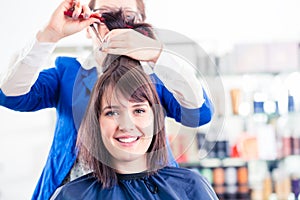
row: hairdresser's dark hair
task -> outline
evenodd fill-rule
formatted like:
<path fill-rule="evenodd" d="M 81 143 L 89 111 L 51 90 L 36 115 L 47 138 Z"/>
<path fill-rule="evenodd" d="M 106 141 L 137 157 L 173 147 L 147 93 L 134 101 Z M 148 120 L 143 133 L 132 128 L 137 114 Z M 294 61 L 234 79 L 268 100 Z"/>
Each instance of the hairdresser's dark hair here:
<path fill-rule="evenodd" d="M 136 0 L 137 6 L 138 11 L 141 16 L 143 22 L 144 21 L 146 20 L 146 18 L 145 5 L 144 0 Z M 88 5 L 91 10 L 94 10 L 95 8 L 96 0 L 91 0 Z"/>
<path fill-rule="evenodd" d="M 147 152 L 147 165 L 149 173 L 154 173 L 159 169 L 167 165 L 167 152 L 165 147 L 166 143 L 166 139 L 164 123 L 164 116 L 160 101 L 155 89 L 155 88 L 148 75 L 142 70 L 137 61 L 125 56 L 119 56 L 101 76 L 98 80 L 91 95 L 90 101 L 78 133 L 77 147 L 79 148 L 79 158 L 83 160 L 92 169 L 95 176 L 102 184 L 105 189 L 111 187 L 117 183 L 117 178 L 116 173 L 113 168 L 108 150 L 106 149 L 102 140 L 99 122 L 99 118 L 101 115 L 101 109 L 104 101 L 110 102 L 110 98 L 117 98 L 120 94 L 130 101 L 137 102 L 148 101 L 154 115 L 154 131 L 152 140 Z"/>
<path fill-rule="evenodd" d="M 152 27 L 150 24 L 142 22 L 138 23 L 135 23 L 135 19 L 134 18 L 130 19 L 128 19 L 122 9 L 118 9 L 120 10 L 109 12 L 103 13 L 102 16 L 103 19 L 105 24 L 109 30 L 127 28 L 131 28 L 141 33 L 146 36 L 151 37 L 149 38 L 155 39 L 155 36 L 153 32 Z"/>

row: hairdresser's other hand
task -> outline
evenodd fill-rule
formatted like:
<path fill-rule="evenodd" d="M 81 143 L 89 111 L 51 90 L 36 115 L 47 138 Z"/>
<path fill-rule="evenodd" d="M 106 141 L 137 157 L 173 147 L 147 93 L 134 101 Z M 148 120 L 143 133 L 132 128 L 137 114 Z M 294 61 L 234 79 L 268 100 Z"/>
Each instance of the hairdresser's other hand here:
<path fill-rule="evenodd" d="M 91 24 L 100 21 L 95 18 L 89 18 L 91 11 L 87 5 L 81 5 L 79 0 L 75 1 L 71 0 L 64 0 L 56 9 L 52 15 L 50 19 L 44 28 L 38 32 L 37 36 L 37 40 L 41 42 L 56 42 L 65 37 L 73 34 L 79 32 Z M 74 11 L 72 17 L 65 16 L 63 12 L 73 8 L 74 6 Z M 84 19 L 78 19 L 78 17 L 81 12 L 83 12 Z"/>
<path fill-rule="evenodd" d="M 102 51 L 107 52 L 105 53 L 124 55 L 128 56 L 137 60 L 144 61 L 149 61 L 156 62 L 160 55 L 163 46 L 161 42 L 146 36 L 132 29 L 114 29 L 107 34 L 105 38 L 107 38 L 107 44 L 103 46 Z"/>

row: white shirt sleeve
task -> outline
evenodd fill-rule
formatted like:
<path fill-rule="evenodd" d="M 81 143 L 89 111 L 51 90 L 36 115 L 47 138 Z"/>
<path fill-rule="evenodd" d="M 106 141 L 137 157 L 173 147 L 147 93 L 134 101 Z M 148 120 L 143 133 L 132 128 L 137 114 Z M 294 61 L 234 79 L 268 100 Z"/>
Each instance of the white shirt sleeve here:
<path fill-rule="evenodd" d="M 16 96 L 26 94 L 30 89 L 36 79 L 41 66 L 45 64 L 49 60 L 51 55 L 55 48 L 56 43 L 40 43 L 35 38 L 31 41 L 20 51 L 13 55 L 10 62 L 8 69 L 4 75 L 0 84 L 0 87 L 4 94 L 8 96 Z"/>
<path fill-rule="evenodd" d="M 173 56 L 170 52 L 162 51 L 160 56 L 156 63 L 154 68 L 154 72 L 159 78 L 163 83 L 167 89 L 171 92 L 179 103 L 183 106 L 190 109 L 197 108 L 201 107 L 205 100 L 203 96 L 203 90 L 200 81 L 196 76 L 195 70 L 192 65 L 182 59 L 178 56 Z"/>

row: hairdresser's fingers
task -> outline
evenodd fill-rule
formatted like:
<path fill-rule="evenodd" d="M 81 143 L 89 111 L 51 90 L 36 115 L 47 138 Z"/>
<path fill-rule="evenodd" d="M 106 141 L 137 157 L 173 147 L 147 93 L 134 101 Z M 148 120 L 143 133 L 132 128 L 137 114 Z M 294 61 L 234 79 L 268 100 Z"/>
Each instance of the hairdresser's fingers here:
<path fill-rule="evenodd" d="M 110 48 L 125 48 L 129 49 L 144 48 L 156 48 L 161 46 L 157 44 L 160 42 L 156 40 L 146 36 L 138 32 L 131 29 L 114 29 L 105 36 L 105 40 L 108 44 L 109 49 Z"/>
<path fill-rule="evenodd" d="M 102 46 L 102 51 L 108 54 L 123 55 L 128 55 L 129 53 L 128 49 L 122 48 L 107 48 L 107 45 L 106 47 L 104 43 Z"/>
<path fill-rule="evenodd" d="M 123 40 L 127 38 L 128 36 L 128 34 L 127 36 L 128 32 L 133 31 L 135 30 L 129 29 L 114 29 L 110 31 L 105 37 L 106 38 L 116 40 Z"/>
<path fill-rule="evenodd" d="M 126 49 L 128 48 L 129 50 L 127 42 L 123 40 L 109 40 L 107 43 L 106 49 L 107 48 L 115 49 L 117 48 Z"/>
<path fill-rule="evenodd" d="M 82 11 L 82 6 L 80 2 L 81 1 L 76 1 L 75 3 L 72 17 L 75 19 L 77 19 L 81 13 Z"/>
<path fill-rule="evenodd" d="M 85 19 L 89 18 L 92 12 L 91 12 L 90 8 L 86 5 L 82 5 L 82 12 L 83 16 Z"/>
<path fill-rule="evenodd" d="M 75 6 L 76 2 L 76 0 L 65 0 L 61 3 L 68 5 L 69 5 L 68 8 L 71 8 Z"/>
<path fill-rule="evenodd" d="M 156 62 L 161 52 L 162 46 L 161 42 L 157 40 L 148 37 L 132 29 L 114 29 L 107 34 L 106 39 L 107 45 L 103 45 L 102 51 L 104 51 L 108 53 L 115 54 L 125 55 L 141 61 L 151 61 Z"/>
<path fill-rule="evenodd" d="M 72 8 L 73 8 L 74 4 L 73 0 L 66 0 L 62 2 L 56 9 L 52 15 L 51 19 L 61 18 L 64 17 L 64 11 L 68 10 Z"/>
<path fill-rule="evenodd" d="M 118 48 L 122 49 L 126 49 L 130 50 L 130 49 L 138 47 L 138 45 L 133 43 L 135 43 L 135 42 L 128 33 L 129 32 L 134 30 L 124 29 L 114 29 L 107 34 L 104 39 L 107 43 L 107 47 L 105 48 L 112 49 L 118 49 Z"/>
<path fill-rule="evenodd" d="M 137 60 L 143 61 L 147 61 L 156 62 L 161 52 L 161 49 L 156 48 L 156 49 L 151 48 L 147 49 L 126 49 L 122 48 L 114 49 L 108 49 L 110 48 L 102 50 L 105 52 L 105 53 L 119 55 L 125 55 Z"/>
<path fill-rule="evenodd" d="M 127 45 L 127 48 L 133 48 L 152 47 L 156 47 L 156 40 L 155 40 L 136 31 L 132 29 L 114 29 L 107 34 L 106 38 L 108 38 L 107 42 L 108 41 L 110 43 L 117 42 L 122 43 L 121 47 L 123 47 L 124 44 Z"/>
<path fill-rule="evenodd" d="M 65 0 L 61 3 L 66 3 L 70 5 L 70 8 L 74 6 L 76 1 L 72 0 Z"/>

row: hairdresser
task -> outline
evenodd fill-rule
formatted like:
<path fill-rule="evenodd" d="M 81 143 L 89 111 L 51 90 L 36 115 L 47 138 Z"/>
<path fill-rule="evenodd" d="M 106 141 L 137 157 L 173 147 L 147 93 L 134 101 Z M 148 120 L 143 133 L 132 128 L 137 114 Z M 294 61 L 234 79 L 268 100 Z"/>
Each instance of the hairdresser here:
<path fill-rule="evenodd" d="M 161 42 L 146 36 L 129 28 L 109 30 L 101 20 L 101 13 L 122 8 L 127 19 L 133 19 L 137 22 L 142 22 L 146 19 L 144 2 L 140 0 L 91 0 L 89 5 L 83 5 L 80 1 L 64 0 L 57 8 L 44 28 L 39 31 L 30 43 L 13 57 L 7 73 L 0 86 L 0 105 L 13 110 L 28 112 L 49 108 L 56 108 L 57 120 L 52 145 L 44 168 L 34 192 L 32 199 L 49 199 L 56 189 L 72 179 L 72 175 L 81 169 L 76 164 L 77 152 L 75 146 L 77 135 L 77 131 L 83 118 L 88 101 L 95 82 L 102 72 L 102 63 L 107 53 L 125 55 L 148 64 L 148 70 L 156 85 L 156 89 L 167 116 L 172 118 L 186 126 L 195 127 L 208 123 L 211 119 L 213 112 L 212 104 L 206 93 L 198 82 L 194 74 L 184 74 L 180 76 L 168 68 L 162 66 L 170 66 L 175 69 L 180 66 L 163 52 L 163 46 Z M 55 66 L 42 70 L 52 54 L 60 39 L 85 30 L 93 45 L 93 56 L 83 60 L 70 57 L 58 57 L 55 61 Z M 167 140 L 168 150 L 170 155 L 169 165 L 178 166 L 172 155 Z M 72 11 L 72 16 L 66 16 L 66 11 Z M 92 23 L 96 29 L 91 28 Z"/>

